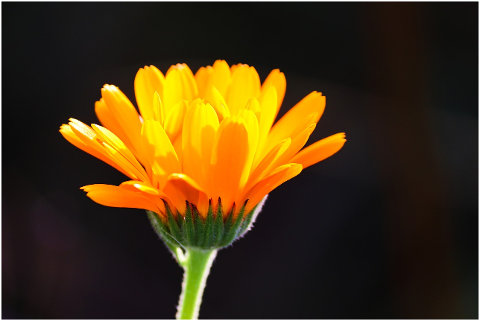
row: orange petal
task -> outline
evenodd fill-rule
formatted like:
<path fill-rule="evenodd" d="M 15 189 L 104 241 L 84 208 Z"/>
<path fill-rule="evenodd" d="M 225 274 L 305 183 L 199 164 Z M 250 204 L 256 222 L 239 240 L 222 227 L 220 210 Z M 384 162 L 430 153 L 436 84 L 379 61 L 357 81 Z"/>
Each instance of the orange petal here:
<path fill-rule="evenodd" d="M 340 150 L 343 146 L 346 141 L 345 137 L 345 133 L 337 133 L 337 134 L 330 136 L 319 141 L 309 146 L 302 150 L 291 159 L 291 162 L 302 164 L 304 169 L 327 158 L 331 156 Z"/>
<path fill-rule="evenodd" d="M 267 153 L 267 154 L 261 161 L 254 169 L 250 176 L 246 188 L 247 190 L 255 184 L 267 174 L 264 173 L 268 166 L 270 165 L 287 150 L 291 143 L 291 139 L 287 138 L 279 143 Z"/>
<path fill-rule="evenodd" d="M 69 125 L 74 134 L 85 144 L 89 146 L 99 154 L 103 155 L 104 158 L 109 160 L 108 164 L 115 164 L 114 168 L 120 169 L 121 172 L 125 174 L 129 177 L 134 179 L 138 179 L 138 178 L 131 169 L 128 163 L 126 163 L 124 159 L 115 156 L 115 151 L 111 152 L 103 143 L 102 141 L 98 139 L 98 136 L 94 130 L 85 124 L 75 119 L 71 118 Z"/>
<path fill-rule="evenodd" d="M 155 92 L 159 93 L 160 95 L 163 94 L 164 79 L 164 75 L 154 66 L 145 66 L 144 68 L 140 68 L 137 73 L 134 82 L 135 95 L 140 112 L 144 120 L 154 119 L 159 120 L 154 117 L 154 109 L 156 103 L 154 99 L 156 97 L 154 96 Z M 161 101 L 161 95 L 160 98 Z"/>
<path fill-rule="evenodd" d="M 101 184 L 83 186 L 82 188 L 92 200 L 104 206 L 128 208 L 138 208 L 153 211 L 161 215 L 165 215 L 157 206 L 157 205 L 144 196 L 141 192 L 134 192 L 117 186 Z"/>
<path fill-rule="evenodd" d="M 317 123 L 324 111 L 326 102 L 325 97 L 321 93 L 313 92 L 298 103 L 281 118 L 273 127 L 268 136 L 268 145 L 273 146 L 280 141 L 287 137 L 291 137 L 292 132 L 302 120 L 313 113 L 317 113 L 316 119 L 313 119 L 312 123 Z"/>
<path fill-rule="evenodd" d="M 208 82 L 210 76 L 213 72 L 213 68 L 210 66 L 206 66 L 208 67 L 203 67 L 199 68 L 199 69 L 195 75 L 195 80 L 197 85 L 198 91 L 198 93 L 200 97 L 204 97 L 205 96 L 205 92 L 207 88 Z"/>
<path fill-rule="evenodd" d="M 131 176 L 118 165 L 108 157 L 104 151 L 100 151 L 90 145 L 95 144 L 99 145 L 98 142 L 86 143 L 79 138 L 72 129 L 70 125 L 63 124 L 61 127 L 60 132 L 65 139 L 78 148 L 88 153 L 104 162 L 113 167 L 125 175 L 129 177 Z"/>
<path fill-rule="evenodd" d="M 269 193 L 274 189 L 286 181 L 298 175 L 302 170 L 302 164 L 285 164 L 278 168 L 271 174 L 260 181 L 246 192 L 240 199 L 240 203 L 243 204 L 247 199 L 248 201 L 246 209 L 246 214 L 259 202 Z"/>
<path fill-rule="evenodd" d="M 260 129 L 259 138 L 259 152 L 256 156 L 255 163 L 256 165 L 260 161 L 260 157 L 266 153 L 263 149 L 272 126 L 276 116 L 277 110 L 277 95 L 276 90 L 274 86 L 270 86 L 262 98 L 260 104 L 261 112 L 259 125 Z"/>
<path fill-rule="evenodd" d="M 188 111 L 183 124 L 182 139 L 183 161 L 182 167 L 184 173 L 193 179 L 204 189 L 208 192 L 209 188 L 207 185 L 208 175 L 210 167 L 210 162 L 215 136 L 219 126 L 219 122 L 216 113 L 210 104 L 199 103 L 194 106 Z"/>
<path fill-rule="evenodd" d="M 196 206 L 201 216 L 205 218 L 208 212 L 209 202 L 206 194 L 201 189 L 199 185 L 191 178 L 185 174 L 173 173 L 168 178 L 163 191 L 181 214 L 185 213 L 186 209 L 186 201 Z"/>
<path fill-rule="evenodd" d="M 212 166 L 210 175 L 212 186 L 212 197 L 215 201 L 220 196 L 227 212 L 230 209 L 238 191 L 242 189 L 248 178 L 248 173 L 246 170 L 248 157 L 250 153 L 248 133 L 245 121 L 244 119 L 234 115 L 222 121 L 216 135 L 211 162 Z"/>
<path fill-rule="evenodd" d="M 111 112 L 112 116 L 125 133 L 131 143 L 128 147 L 140 161 L 142 157 L 140 148 L 141 144 L 141 124 L 139 116 L 135 108 L 130 101 L 116 86 L 110 85 L 105 85 L 101 91 L 105 103 Z"/>
<path fill-rule="evenodd" d="M 270 172 L 280 166 L 288 163 L 292 163 L 291 158 L 300 151 L 307 142 L 312 132 L 314 131 L 316 124 L 312 124 L 306 128 L 296 137 L 292 139 L 291 143 L 285 151 L 285 152 L 280 155 L 269 165 L 262 175 L 269 175 Z"/>
<path fill-rule="evenodd" d="M 135 174 L 135 176 L 144 181 L 149 182 L 149 178 L 144 169 L 137 160 L 132 153 L 127 147 L 117 136 L 107 129 L 103 127 L 98 125 L 92 124 L 93 129 L 101 140 L 105 142 L 117 152 L 121 155 L 122 160 L 123 168 L 129 168 L 129 170 Z"/>
<path fill-rule="evenodd" d="M 261 90 L 261 94 L 260 99 L 262 99 L 265 94 L 270 86 L 275 87 L 277 95 L 277 103 L 275 117 L 278 113 L 284 98 L 286 89 L 286 79 L 284 73 L 279 70 L 280 69 L 276 69 L 271 71 L 262 85 Z"/>

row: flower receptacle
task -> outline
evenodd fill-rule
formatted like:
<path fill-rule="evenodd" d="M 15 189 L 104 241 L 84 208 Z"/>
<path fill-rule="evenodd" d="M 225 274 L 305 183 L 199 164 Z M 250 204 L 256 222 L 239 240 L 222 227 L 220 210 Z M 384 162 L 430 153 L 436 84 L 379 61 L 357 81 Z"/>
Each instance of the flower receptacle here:
<path fill-rule="evenodd" d="M 156 213 L 151 211 L 147 211 L 151 223 L 155 231 L 171 250 L 176 255 L 177 248 L 185 249 L 194 248 L 200 250 L 213 250 L 226 247 L 245 234 L 251 227 L 261 209 L 265 199 L 247 213 L 245 213 L 246 202 L 242 207 L 236 216 L 235 204 L 228 214 L 224 213 L 222 204 L 220 199 L 215 209 L 210 203 L 207 216 L 203 219 L 196 207 L 186 201 L 186 210 L 183 214 L 178 212 L 174 215 L 166 203 L 166 218 L 161 216 Z"/>

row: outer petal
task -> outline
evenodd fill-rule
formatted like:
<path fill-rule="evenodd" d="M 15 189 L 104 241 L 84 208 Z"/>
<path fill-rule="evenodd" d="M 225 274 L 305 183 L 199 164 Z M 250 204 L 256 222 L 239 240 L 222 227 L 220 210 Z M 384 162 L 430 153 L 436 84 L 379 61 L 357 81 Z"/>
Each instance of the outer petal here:
<path fill-rule="evenodd" d="M 138 106 L 143 119 L 145 120 L 154 119 L 159 120 L 154 117 L 154 107 L 156 107 L 154 96 L 155 92 L 161 95 L 163 94 L 164 79 L 164 75 L 154 66 L 145 66 L 144 68 L 140 68 L 135 78 L 134 82 L 135 94 Z"/>
<path fill-rule="evenodd" d="M 134 192 L 117 186 L 100 184 L 83 186 L 82 188 L 92 200 L 102 205 L 113 207 L 136 208 L 150 210 L 162 215 L 165 215 L 155 204 L 139 192 Z"/>
<path fill-rule="evenodd" d="M 296 137 L 292 139 L 291 143 L 285 151 L 285 152 L 279 155 L 267 168 L 260 176 L 261 180 L 265 175 L 269 175 L 272 171 L 281 166 L 288 163 L 292 163 L 291 158 L 297 153 L 301 150 L 308 140 L 308 139 L 315 128 L 316 124 L 312 124 L 305 129 Z"/>
<path fill-rule="evenodd" d="M 139 116 L 135 108 L 130 101 L 116 86 L 110 85 L 105 85 L 101 90 L 103 98 L 113 117 L 129 139 L 131 145 L 127 145 L 138 159 L 142 159 L 142 150 L 140 149 L 141 143 L 141 124 Z"/>
<path fill-rule="evenodd" d="M 255 167 L 250 176 L 246 187 L 244 188 L 247 190 L 254 185 L 263 177 L 266 175 L 265 172 L 270 165 L 277 159 L 287 150 L 291 143 L 291 139 L 287 138 L 279 143 L 267 153 L 267 154 L 260 162 L 257 167 Z"/>
<path fill-rule="evenodd" d="M 339 133 L 323 139 L 309 146 L 302 150 L 291 159 L 291 162 L 302 164 L 304 169 L 327 158 L 331 156 L 340 150 L 343 146 L 346 141 L 345 137 L 345 133 Z"/>
<path fill-rule="evenodd" d="M 186 209 L 186 201 L 195 205 L 198 209 L 201 216 L 205 218 L 208 212 L 209 202 L 206 194 L 194 180 L 184 174 L 174 173 L 168 177 L 167 182 L 163 190 L 163 191 L 179 211 L 181 213 L 185 213 Z"/>
<path fill-rule="evenodd" d="M 317 118 L 313 120 L 314 123 L 318 122 L 324 111 L 326 102 L 325 97 L 320 94 L 322 93 L 313 92 L 303 99 L 284 115 L 273 127 L 268 136 L 268 146 L 273 146 L 280 141 L 291 136 L 292 131 L 296 128 L 301 121 L 311 114 L 317 112 Z"/>
<path fill-rule="evenodd" d="M 247 200 L 248 200 L 246 212 L 248 212 L 269 193 L 274 189 L 286 181 L 298 175 L 302 170 L 302 164 L 292 164 L 294 163 L 284 165 L 278 168 L 268 176 L 263 179 L 247 191 L 240 199 L 241 204 Z"/>
<path fill-rule="evenodd" d="M 72 129 L 71 125 L 62 124 L 60 132 L 66 140 L 78 148 L 84 151 L 101 160 L 121 172 L 128 177 L 133 177 L 120 166 L 114 162 L 102 148 L 100 144 L 96 141 L 87 137 L 83 137 L 84 140 L 80 139 L 77 135 Z M 83 135 L 80 133 L 82 137 Z"/>
<path fill-rule="evenodd" d="M 92 124 L 94 130 L 102 141 L 103 141 L 113 148 L 114 152 L 113 152 L 115 159 L 119 159 L 119 161 L 123 164 L 122 168 L 129 168 L 130 171 L 134 173 L 136 177 L 146 182 L 150 182 L 148 176 L 144 169 L 123 142 L 111 132 L 107 129 L 103 127 L 98 125 Z M 119 153 L 118 158 L 116 157 L 115 153 Z M 108 147 L 107 149 L 109 152 L 110 150 Z"/>

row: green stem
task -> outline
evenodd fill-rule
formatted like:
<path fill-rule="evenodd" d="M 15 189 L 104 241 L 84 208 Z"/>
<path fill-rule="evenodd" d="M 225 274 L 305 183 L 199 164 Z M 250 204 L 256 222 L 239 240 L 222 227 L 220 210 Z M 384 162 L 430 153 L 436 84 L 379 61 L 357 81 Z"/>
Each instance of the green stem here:
<path fill-rule="evenodd" d="M 197 319 L 204 289 L 209 272 L 214 259 L 217 253 L 217 250 L 203 250 L 199 249 L 189 248 L 186 251 L 185 258 L 182 265 L 184 268 L 184 280 L 182 286 L 182 292 L 176 317 L 178 319 Z"/>

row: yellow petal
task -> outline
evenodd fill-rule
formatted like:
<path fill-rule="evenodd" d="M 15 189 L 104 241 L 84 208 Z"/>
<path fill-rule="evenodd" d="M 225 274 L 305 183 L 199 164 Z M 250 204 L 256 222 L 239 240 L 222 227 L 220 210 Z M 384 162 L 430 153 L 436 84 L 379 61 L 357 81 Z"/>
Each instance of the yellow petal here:
<path fill-rule="evenodd" d="M 165 120 L 164 127 L 167 134 L 171 141 L 175 141 L 181 132 L 183 125 L 185 115 L 187 111 L 187 101 L 183 101 L 178 102 L 175 106 L 173 106 L 170 110 Z"/>
<path fill-rule="evenodd" d="M 231 114 L 233 114 L 239 109 L 245 107 L 249 99 L 253 97 L 259 98 L 260 94 L 260 80 L 257 72 L 254 67 L 250 67 L 247 65 L 241 65 L 236 68 L 232 74 L 231 81 L 226 97 L 226 100 Z"/>
<path fill-rule="evenodd" d="M 230 210 L 238 190 L 242 190 L 248 178 L 248 172 L 246 171 L 247 163 L 250 154 L 248 133 L 245 121 L 239 117 L 234 115 L 222 121 L 216 135 L 211 163 L 212 164 L 210 177 L 212 185 L 212 199 L 217 200 L 220 196 L 226 212 Z"/>
<path fill-rule="evenodd" d="M 188 111 L 184 121 L 182 135 L 183 165 L 182 163 L 183 172 L 194 179 L 201 187 L 207 191 L 210 189 L 207 185 L 208 175 L 213 146 L 215 135 L 219 126 L 219 122 L 216 113 L 210 104 L 199 103 L 194 106 Z"/>
<path fill-rule="evenodd" d="M 196 206 L 201 216 L 205 218 L 208 212 L 209 202 L 207 196 L 193 179 L 184 174 L 178 173 L 173 173 L 168 177 L 167 182 L 163 190 L 163 191 L 172 202 L 175 207 L 177 208 L 180 213 L 184 214 L 186 210 L 186 201 Z"/>
<path fill-rule="evenodd" d="M 185 64 L 177 64 L 169 69 L 166 76 L 164 84 L 164 90 L 163 101 L 165 108 L 167 114 L 173 106 L 182 100 L 193 101 L 198 95 L 198 90 L 196 84 L 195 79 L 189 67 Z"/>
<path fill-rule="evenodd" d="M 212 86 L 210 90 L 210 94 L 206 96 L 206 101 L 208 101 L 212 106 L 217 114 L 218 118 L 220 122 L 225 118 L 230 116 L 230 113 L 226 103 L 223 97 L 219 91 L 217 90 L 215 86 Z"/>
<path fill-rule="evenodd" d="M 154 94 L 156 92 L 160 94 L 163 93 L 164 77 L 160 70 L 159 70 L 154 66 L 145 66 L 144 68 L 140 68 L 135 78 L 134 83 L 135 94 L 138 106 L 143 119 L 146 120 L 152 119 L 156 119 L 154 116 L 154 109 L 155 105 Z"/>
<path fill-rule="evenodd" d="M 261 93 L 260 100 L 265 95 L 270 86 L 275 87 L 277 95 L 277 104 L 275 116 L 277 115 L 283 101 L 286 89 L 286 79 L 284 73 L 279 70 L 280 69 L 276 69 L 271 71 L 262 85 L 261 89 Z"/>
<path fill-rule="evenodd" d="M 270 175 L 266 177 L 251 188 L 241 197 L 239 202 L 243 204 L 247 199 L 246 214 L 259 202 L 269 193 L 274 189 L 286 181 L 298 175 L 302 170 L 302 164 L 292 164 L 294 163 L 284 165 L 278 168 Z"/>
<path fill-rule="evenodd" d="M 148 120 L 144 122 L 142 129 L 142 137 L 146 156 L 153 172 L 154 178 L 153 184 L 155 187 L 158 182 L 160 190 L 165 183 L 168 176 L 172 173 L 177 172 L 181 172 L 181 168 L 175 151 L 168 137 L 160 123 L 154 120 Z"/>
<path fill-rule="evenodd" d="M 139 192 L 137 193 L 117 186 L 100 184 L 83 186 L 82 188 L 92 200 L 102 205 L 113 207 L 132 208 L 138 208 L 153 211 L 161 215 L 165 215 L 157 206 L 156 204 L 151 201 Z"/>
<path fill-rule="evenodd" d="M 326 102 L 325 97 L 320 94 L 322 93 L 312 92 L 298 103 L 281 118 L 272 128 L 268 136 L 268 145 L 273 146 L 280 141 L 287 137 L 291 137 L 292 131 L 297 128 L 298 124 L 305 118 L 313 113 L 318 113 L 312 123 L 317 123 L 324 111 Z"/>
<path fill-rule="evenodd" d="M 345 133 L 339 133 L 323 139 L 307 147 L 294 156 L 291 161 L 297 163 L 302 164 L 304 169 L 327 158 L 331 156 L 340 150 L 343 146 L 346 141 L 345 137 Z"/>
<path fill-rule="evenodd" d="M 218 60 L 213 64 L 212 71 L 209 75 L 208 83 L 207 88 L 207 94 L 210 90 L 208 89 L 213 86 L 218 90 L 220 94 L 224 97 L 226 96 L 229 83 L 230 82 L 231 74 L 229 66 L 224 60 Z"/>
<path fill-rule="evenodd" d="M 214 69 L 210 66 L 206 66 L 208 67 L 203 67 L 199 68 L 199 69 L 195 75 L 195 80 L 197 85 L 198 91 L 198 93 L 200 97 L 204 97 L 207 88 L 208 82 L 210 76 Z"/>

